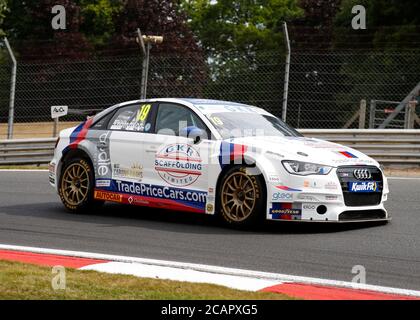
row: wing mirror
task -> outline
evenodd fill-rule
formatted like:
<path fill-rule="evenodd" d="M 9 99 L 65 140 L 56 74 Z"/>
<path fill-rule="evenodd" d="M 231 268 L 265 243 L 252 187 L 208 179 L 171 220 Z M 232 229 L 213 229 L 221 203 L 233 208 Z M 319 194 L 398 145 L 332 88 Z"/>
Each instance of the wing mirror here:
<path fill-rule="evenodd" d="M 189 126 L 182 129 L 181 128 L 180 135 L 181 136 L 186 137 L 192 139 L 194 144 L 196 144 L 200 143 L 203 139 L 208 139 L 207 132 L 197 127 L 193 126 Z"/>

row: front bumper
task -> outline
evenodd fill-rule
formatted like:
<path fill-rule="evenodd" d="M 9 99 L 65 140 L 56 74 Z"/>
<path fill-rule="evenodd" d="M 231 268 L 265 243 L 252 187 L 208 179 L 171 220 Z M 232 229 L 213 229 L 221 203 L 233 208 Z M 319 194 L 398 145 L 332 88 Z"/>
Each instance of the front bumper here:
<path fill-rule="evenodd" d="M 284 175 L 280 183 L 270 183 L 268 190 L 272 190 L 268 193 L 267 202 L 267 220 L 314 222 L 326 222 L 345 223 L 354 222 L 387 221 L 392 219 L 383 204 L 387 199 L 389 190 L 386 178 L 381 173 L 381 180 L 380 193 L 376 194 L 375 202 L 371 203 L 356 203 L 349 201 L 348 192 L 343 184 L 343 180 L 339 178 L 337 169 L 334 169 L 331 173 L 325 176 L 300 176 Z M 366 198 L 367 194 L 360 194 L 360 197 Z"/>

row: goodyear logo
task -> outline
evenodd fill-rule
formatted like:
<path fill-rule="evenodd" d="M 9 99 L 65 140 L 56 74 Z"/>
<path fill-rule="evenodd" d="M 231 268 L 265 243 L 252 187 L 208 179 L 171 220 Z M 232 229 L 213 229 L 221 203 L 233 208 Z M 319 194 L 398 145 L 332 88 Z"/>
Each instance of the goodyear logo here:
<path fill-rule="evenodd" d="M 299 215 L 301 214 L 301 210 L 297 209 L 273 209 L 269 211 L 271 214 L 288 215 Z"/>

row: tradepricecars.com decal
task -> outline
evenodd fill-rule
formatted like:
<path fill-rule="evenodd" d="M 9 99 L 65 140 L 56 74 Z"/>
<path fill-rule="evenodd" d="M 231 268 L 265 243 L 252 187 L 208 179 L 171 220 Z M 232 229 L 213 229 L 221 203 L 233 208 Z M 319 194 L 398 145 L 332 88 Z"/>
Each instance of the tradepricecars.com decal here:
<path fill-rule="evenodd" d="M 188 190 L 166 186 L 159 186 L 148 184 L 122 181 L 118 180 L 111 180 L 110 185 L 106 190 L 96 189 L 95 192 L 95 199 L 120 202 L 137 205 L 145 205 L 164 208 L 204 213 L 206 209 L 207 192 L 205 192 L 194 190 Z"/>
<path fill-rule="evenodd" d="M 182 187 L 188 186 L 194 183 L 202 174 L 202 160 L 198 151 L 193 146 L 186 144 L 173 144 L 166 146 L 159 152 L 155 155 L 155 169 L 161 178 L 169 184 L 173 186 Z"/>

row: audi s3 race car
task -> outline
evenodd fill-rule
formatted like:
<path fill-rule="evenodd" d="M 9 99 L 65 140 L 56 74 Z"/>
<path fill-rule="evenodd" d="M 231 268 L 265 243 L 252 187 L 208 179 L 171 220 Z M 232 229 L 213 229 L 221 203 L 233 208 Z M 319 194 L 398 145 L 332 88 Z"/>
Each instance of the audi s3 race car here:
<path fill-rule="evenodd" d="M 219 215 L 226 222 L 235 226 L 250 225 L 258 219 L 290 221 L 335 222 L 386 221 L 390 219 L 384 205 L 389 192 L 387 180 L 378 162 L 358 151 L 335 143 L 305 137 L 273 115 L 261 108 L 232 102 L 194 99 L 153 99 L 126 102 L 111 107 L 88 119 L 77 127 L 63 130 L 60 134 L 49 169 L 49 182 L 55 187 L 64 206 L 73 213 L 95 209 L 107 201 L 144 207 L 154 207 L 215 215 Z"/>

